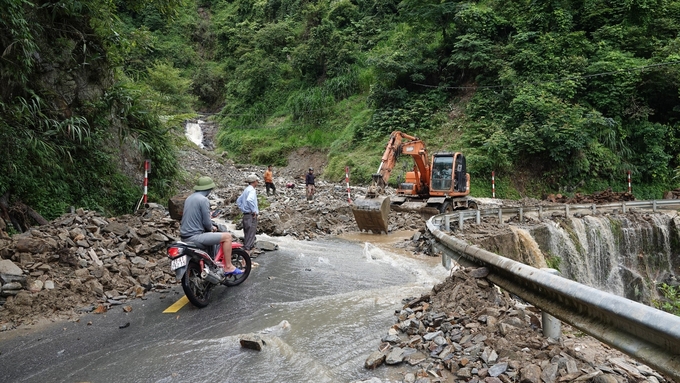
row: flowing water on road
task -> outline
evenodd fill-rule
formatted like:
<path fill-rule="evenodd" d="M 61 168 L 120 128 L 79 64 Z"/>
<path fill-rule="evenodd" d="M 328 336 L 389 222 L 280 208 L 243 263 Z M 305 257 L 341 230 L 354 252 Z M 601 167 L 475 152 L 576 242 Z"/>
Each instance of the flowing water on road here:
<path fill-rule="evenodd" d="M 132 311 L 142 317 L 129 319 L 138 332 L 134 335 L 114 329 L 111 336 L 95 348 L 91 343 L 100 342 L 93 338 L 88 342 L 89 350 L 79 349 L 72 344 L 43 346 L 45 350 L 65 348 L 55 362 L 28 372 L 19 381 L 166 382 L 345 382 L 379 377 L 383 382 L 400 382 L 403 378 L 399 368 L 389 366 L 367 371 L 363 366 L 367 356 L 378 348 L 389 327 L 396 322 L 394 312 L 403 306 L 403 299 L 428 292 L 433 285 L 445 279 L 448 273 L 438 262 L 438 258 L 418 257 L 404 250 L 387 251 L 412 233 L 400 233 L 389 236 L 355 235 L 350 237 L 315 241 L 299 241 L 289 238 L 258 236 L 259 240 L 266 239 L 279 245 L 279 250 L 265 253 L 254 260 L 257 264 L 248 280 L 240 287 L 216 289 L 209 307 L 199 310 L 188 305 L 175 314 L 161 314 L 153 305 L 173 303 L 167 299 L 160 301 L 150 297 L 143 315 L 138 310 Z M 261 352 L 240 347 L 239 339 L 248 334 L 259 334 L 266 344 Z M 170 295 L 174 302 L 182 293 Z M 364 241 L 373 239 L 378 246 Z"/>
<path fill-rule="evenodd" d="M 282 250 L 262 255 L 252 278 L 257 281 L 256 286 L 244 286 L 250 290 L 246 298 L 256 310 L 244 310 L 237 326 L 214 325 L 213 330 L 230 330 L 228 334 L 205 340 L 169 341 L 143 353 L 158 352 L 158 360 L 181 360 L 193 369 L 189 376 L 192 381 L 214 382 L 218 381 L 271 382 L 341 382 L 370 377 L 376 373 L 364 370 L 363 362 L 370 353 L 378 348 L 381 338 L 395 321 L 394 310 L 402 307 L 402 298 L 422 294 L 447 275 L 443 267 L 386 251 L 367 243 L 359 244 L 340 240 L 334 241 L 304 242 L 284 239 L 277 241 Z M 239 348 L 239 335 L 251 332 L 259 333 L 267 343 L 261 353 Z M 402 377 L 397 370 L 382 369 L 376 374 L 385 381 L 401 381 Z M 159 378 L 170 366 L 163 364 L 154 367 L 158 370 L 157 381 L 176 381 L 172 374 Z M 377 238 L 384 242 L 387 236 Z"/>

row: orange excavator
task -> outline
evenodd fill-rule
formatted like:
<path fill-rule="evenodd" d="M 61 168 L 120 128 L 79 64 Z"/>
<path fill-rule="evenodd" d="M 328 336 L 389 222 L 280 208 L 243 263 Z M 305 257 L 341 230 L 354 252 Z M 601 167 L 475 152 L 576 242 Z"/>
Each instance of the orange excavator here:
<path fill-rule="evenodd" d="M 434 214 L 450 212 L 456 209 L 476 208 L 476 204 L 468 198 L 470 190 L 470 177 L 466 170 L 465 157 L 459 152 L 447 152 L 435 153 L 430 160 L 424 143 L 418 138 L 395 130 L 391 135 L 381 160 L 377 173 L 372 176 L 373 182 L 368 188 L 366 196 L 355 200 L 351 207 L 359 229 L 378 233 L 387 233 L 390 205 L 397 210 L 411 210 Z M 399 183 L 395 195 L 391 198 L 385 194 L 385 189 L 399 155 L 408 155 L 414 159 L 413 171 L 406 172 L 404 182 Z"/>

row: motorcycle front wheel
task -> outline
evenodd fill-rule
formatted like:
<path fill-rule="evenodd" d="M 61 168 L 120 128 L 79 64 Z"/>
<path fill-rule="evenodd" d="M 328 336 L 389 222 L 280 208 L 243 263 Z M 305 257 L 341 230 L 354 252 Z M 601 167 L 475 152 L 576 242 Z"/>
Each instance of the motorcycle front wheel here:
<path fill-rule="evenodd" d="M 248 277 L 251 271 L 252 266 L 252 262 L 250 257 L 244 249 L 240 248 L 232 249 L 232 264 L 243 272 L 242 274 L 233 274 L 227 275 L 222 283 L 227 286 L 235 286 L 240 284 L 244 282 Z"/>
<path fill-rule="evenodd" d="M 208 305 L 211 292 L 213 285 L 204 280 L 200 277 L 201 271 L 200 265 L 198 263 L 191 261 L 188 265 L 185 273 L 182 279 L 182 288 L 189 301 L 195 306 L 199 308 L 205 307 Z"/>

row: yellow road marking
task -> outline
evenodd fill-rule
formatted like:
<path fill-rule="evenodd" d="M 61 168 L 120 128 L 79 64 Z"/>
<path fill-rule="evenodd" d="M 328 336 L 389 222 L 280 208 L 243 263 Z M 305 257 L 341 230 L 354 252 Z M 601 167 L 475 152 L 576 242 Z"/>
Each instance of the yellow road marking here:
<path fill-rule="evenodd" d="M 165 310 L 164 309 L 163 313 L 175 313 L 178 311 L 188 303 L 189 303 L 188 299 L 185 294 L 184 296 L 174 303 L 169 307 Z"/>

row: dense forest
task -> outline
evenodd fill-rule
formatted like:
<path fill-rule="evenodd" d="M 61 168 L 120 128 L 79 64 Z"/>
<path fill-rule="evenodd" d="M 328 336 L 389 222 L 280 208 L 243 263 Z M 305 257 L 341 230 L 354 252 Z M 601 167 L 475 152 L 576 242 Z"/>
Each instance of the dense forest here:
<path fill-rule="evenodd" d="M 180 122 L 198 112 L 211 113 L 220 124 L 217 147 L 238 162 L 284 165 L 289 152 L 304 146 L 327 152 L 329 162 L 322 177 L 334 181 L 344 180 L 344 167 L 349 165 L 355 182 L 367 182 L 376 168 L 390 132 L 397 129 L 424 139 L 430 150 L 463 151 L 467 156 L 473 196 L 490 196 L 490 172 L 497 172 L 496 195 L 509 198 L 553 192 L 572 193 L 606 189 L 625 190 L 626 172 L 631 170 L 636 198 L 661 198 L 663 191 L 677 187 L 676 171 L 680 165 L 680 0 L 447 1 L 415 0 L 260 0 L 51 1 L 1 0 L 0 39 L 3 48 L 0 63 L 0 142 L 3 147 L 0 177 L 0 195 L 29 204 L 49 218 L 72 204 L 114 213 L 128 210 L 141 195 L 122 159 L 152 158 L 155 172 L 150 185 L 151 198 L 162 200 L 172 193 L 173 180 L 188 176 L 177 173 L 174 150 L 183 144 Z"/>

